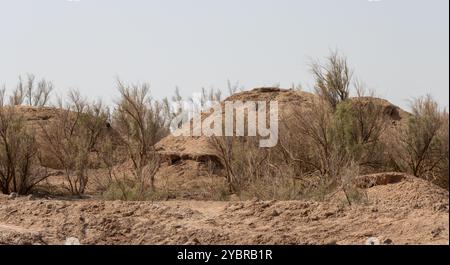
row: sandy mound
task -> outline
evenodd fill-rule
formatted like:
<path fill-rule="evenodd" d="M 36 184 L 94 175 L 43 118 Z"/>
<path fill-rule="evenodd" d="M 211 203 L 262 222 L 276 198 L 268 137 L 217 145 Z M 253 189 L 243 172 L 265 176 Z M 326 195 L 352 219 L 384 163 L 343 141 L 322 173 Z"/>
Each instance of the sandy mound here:
<path fill-rule="evenodd" d="M 17 106 L 16 109 L 19 114 L 23 115 L 27 127 L 34 132 L 39 146 L 39 151 L 41 152 L 42 164 L 43 166 L 54 169 L 60 169 L 54 157 L 49 150 L 47 145 L 44 139 L 44 134 L 41 126 L 47 126 L 58 117 L 58 113 L 62 111 L 55 108 L 49 107 L 39 107 L 21 106 Z M 106 124 L 102 133 L 103 137 L 106 135 L 109 135 L 116 146 L 121 146 L 121 136 L 108 124 Z M 95 154 L 96 153 L 92 153 L 91 167 L 96 167 L 97 165 Z"/>
<path fill-rule="evenodd" d="M 317 96 L 311 93 L 307 92 L 274 88 L 257 88 L 252 90 L 234 94 L 221 102 L 223 107 L 225 101 L 267 101 L 278 101 L 279 107 L 279 115 L 280 119 L 289 122 L 289 116 L 296 108 L 309 108 L 317 100 Z M 207 137 L 201 136 L 194 137 L 169 135 L 160 141 L 157 145 L 157 149 L 161 154 L 165 156 L 172 162 L 180 159 L 185 160 L 205 161 L 210 159 L 214 160 L 216 155 L 214 150 L 208 141 Z M 409 114 L 398 107 L 383 99 L 364 97 L 366 98 L 352 99 L 359 104 L 367 104 L 369 101 L 381 106 L 386 117 L 394 125 L 404 120 Z M 204 113 L 203 119 L 209 115 Z M 224 108 L 222 108 L 222 115 L 224 115 Z M 283 134 L 282 130 L 279 134 Z"/>
<path fill-rule="evenodd" d="M 374 186 L 367 189 L 369 200 L 367 204 L 350 205 L 338 200 L 323 202 L 301 201 L 267 201 L 223 202 L 190 201 L 146 202 L 34 200 L 28 196 L 9 200 L 7 196 L 0 196 L 0 244 L 63 244 L 67 237 L 77 237 L 82 244 L 364 244 L 369 237 L 376 237 L 384 244 L 448 244 L 449 237 L 448 192 L 425 181 L 406 175 L 403 181 Z"/>
<path fill-rule="evenodd" d="M 228 199 L 228 191 L 225 178 L 221 177 L 222 172 L 217 168 L 210 167 L 210 164 L 191 160 L 178 160 L 175 164 L 169 165 L 166 163 L 162 164 L 157 174 L 156 183 L 158 190 L 165 192 L 167 195 L 168 199 L 183 199 L 206 200 L 221 200 Z"/>
<path fill-rule="evenodd" d="M 407 208 L 411 207 L 419 209 L 424 208 L 438 210 L 446 210 L 448 213 L 448 205 L 449 195 L 448 191 L 437 186 L 428 181 L 401 173 L 397 173 L 396 176 L 402 176 L 402 180 L 395 182 L 389 182 L 381 185 L 377 185 L 372 188 L 367 189 L 369 198 L 373 202 L 377 204 L 382 204 L 387 209 L 396 207 L 397 208 Z M 385 176 L 393 176 L 393 173 L 381 173 L 372 175 L 372 176 L 380 178 L 385 178 Z"/>
<path fill-rule="evenodd" d="M 184 159 L 184 160 L 188 159 L 200 161 L 204 161 L 217 155 L 214 150 L 210 145 L 207 138 L 202 136 L 198 137 L 175 136 L 169 135 L 163 139 L 157 144 L 157 148 L 160 153 L 166 156 L 171 160 Z M 280 115 L 283 115 L 283 111 L 289 109 L 290 105 L 300 105 L 304 102 L 311 102 L 313 94 L 305 92 L 298 92 L 290 90 L 284 90 L 276 88 L 260 88 L 249 91 L 237 93 L 224 100 L 221 104 L 223 105 L 225 101 L 264 101 L 277 100 L 279 103 Z M 206 118 L 209 114 L 204 114 L 202 118 Z M 224 113 L 224 108 L 222 108 L 222 113 Z"/>
<path fill-rule="evenodd" d="M 185 171 L 183 168 L 187 161 L 193 161 L 205 164 L 209 161 L 214 162 L 218 167 L 222 166 L 214 149 L 211 145 L 207 137 L 202 136 L 198 137 L 180 136 L 169 135 L 160 141 L 156 146 L 159 153 L 164 157 L 166 162 L 162 165 L 157 177 L 162 181 L 166 178 L 171 178 L 170 172 L 176 171 L 179 179 L 185 179 L 188 184 L 195 175 L 199 180 L 207 174 L 204 170 Z M 314 94 L 307 92 L 274 88 L 257 88 L 252 90 L 234 94 L 221 102 L 222 106 L 222 117 L 224 117 L 224 102 L 227 101 L 270 101 L 274 100 L 278 101 L 279 109 L 279 118 L 284 123 L 289 123 L 291 114 L 294 110 L 311 108 L 310 107 L 318 97 Z M 366 97 L 353 99 L 357 104 L 365 105 L 371 102 L 382 107 L 384 115 L 394 129 L 405 122 L 409 114 L 398 107 L 383 99 Z M 194 190 L 185 183 L 184 185 L 178 185 L 181 191 Z M 284 134 L 283 128 L 280 123 L 280 138 Z M 210 115 L 207 113 L 203 113 L 203 119 Z M 201 166 L 197 168 L 205 168 Z M 186 127 L 181 129 L 186 130 Z"/>

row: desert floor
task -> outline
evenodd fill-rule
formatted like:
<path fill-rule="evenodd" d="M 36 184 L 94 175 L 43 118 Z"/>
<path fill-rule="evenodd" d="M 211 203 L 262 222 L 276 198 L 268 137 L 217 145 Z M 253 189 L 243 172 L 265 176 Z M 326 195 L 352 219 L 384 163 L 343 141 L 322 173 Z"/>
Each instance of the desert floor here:
<path fill-rule="evenodd" d="M 188 200 L 182 201 L 140 202 L 106 201 L 90 199 L 78 200 L 46 199 L 29 197 L 12 198 L 0 194 L 0 244 L 64 244 L 68 237 L 77 237 L 81 244 L 365 244 L 369 238 L 374 237 L 382 244 L 449 244 L 449 231 L 448 192 L 423 180 L 410 177 L 400 182 L 375 186 L 367 189 L 368 202 L 349 206 L 339 194 L 326 201 L 260 201 L 256 199 L 248 201 L 200 201 Z"/>

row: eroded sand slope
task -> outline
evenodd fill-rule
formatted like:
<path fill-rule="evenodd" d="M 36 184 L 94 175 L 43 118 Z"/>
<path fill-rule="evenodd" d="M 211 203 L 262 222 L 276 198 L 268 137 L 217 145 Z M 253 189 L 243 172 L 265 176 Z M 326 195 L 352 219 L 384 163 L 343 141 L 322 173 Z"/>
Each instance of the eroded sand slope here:
<path fill-rule="evenodd" d="M 11 199 L 6 196 L 0 197 L 0 244 L 64 244 L 66 237 L 77 237 L 82 244 L 364 244 L 369 237 L 377 237 L 382 242 L 397 244 L 448 244 L 449 234 L 448 192 L 426 181 L 411 177 L 405 177 L 401 182 L 374 186 L 367 189 L 369 203 L 349 206 L 338 195 L 326 202 L 298 201 L 265 201 L 225 202 L 189 201 L 146 202 L 101 201 L 88 200 L 70 201 L 33 199 L 28 197 Z"/>

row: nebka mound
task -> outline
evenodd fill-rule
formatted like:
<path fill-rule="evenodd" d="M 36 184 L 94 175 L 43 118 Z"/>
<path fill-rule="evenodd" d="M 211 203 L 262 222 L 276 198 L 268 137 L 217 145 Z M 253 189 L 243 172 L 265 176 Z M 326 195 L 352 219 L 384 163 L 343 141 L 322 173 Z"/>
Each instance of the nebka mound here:
<path fill-rule="evenodd" d="M 27 129 L 34 133 L 38 144 L 39 154 L 42 166 L 52 169 L 58 170 L 62 168 L 57 161 L 58 161 L 49 149 L 50 147 L 44 137 L 44 130 L 41 128 L 49 128 L 52 124 L 64 110 L 51 107 L 15 106 L 15 111 L 23 117 Z M 107 135 L 111 140 L 113 145 L 116 147 L 122 146 L 122 141 L 120 136 L 117 131 L 114 130 L 109 123 L 105 123 L 103 129 L 100 134 L 99 139 L 105 138 Z M 100 166 L 98 160 L 95 150 L 90 154 L 91 158 L 89 164 L 89 168 L 97 168 Z"/>
<path fill-rule="evenodd" d="M 165 158 L 156 178 L 157 184 L 165 186 L 172 190 L 174 189 L 183 194 L 182 198 L 189 198 L 204 199 L 201 194 L 195 192 L 205 185 L 205 179 L 212 175 L 217 176 L 224 176 L 220 158 L 216 150 L 212 145 L 210 140 L 205 136 L 179 136 L 169 135 L 161 140 L 156 146 L 159 153 Z M 226 101 L 234 102 L 239 101 L 243 102 L 250 101 L 278 101 L 279 128 L 279 139 L 283 138 L 288 133 L 295 133 L 286 128 L 295 121 L 292 117 L 294 112 L 298 113 L 312 108 L 320 98 L 312 93 L 301 91 L 276 88 L 257 88 L 252 90 L 234 94 L 221 102 L 222 118 L 226 115 L 224 106 Z M 360 104 L 364 107 L 370 103 L 382 109 L 383 117 L 391 130 L 397 130 L 400 126 L 404 126 L 410 114 L 398 107 L 383 99 L 370 97 L 350 98 L 355 103 Z M 202 113 L 202 120 L 209 116 L 209 113 Z M 211 174 L 211 162 L 214 166 L 214 170 Z M 390 139 L 387 133 L 381 136 Z M 184 125 L 189 127 L 193 123 Z M 186 130 L 185 126 L 179 130 Z M 225 178 L 218 178 L 218 182 Z M 171 183 L 170 188 L 166 183 Z"/>
<path fill-rule="evenodd" d="M 310 108 L 318 100 L 318 96 L 312 93 L 301 91 L 290 90 L 277 88 L 257 88 L 252 90 L 234 94 L 221 102 L 222 108 L 222 116 L 224 116 L 224 103 L 227 101 L 240 101 L 244 102 L 249 101 L 278 101 L 280 135 L 286 133 L 283 129 L 283 123 L 289 124 L 291 115 L 295 111 L 300 111 Z M 206 136 L 179 136 L 169 135 L 160 141 L 157 145 L 158 152 L 170 161 L 185 160 L 203 161 L 212 160 L 217 160 L 217 154 Z M 360 104 L 366 104 L 370 102 L 377 105 L 381 106 L 385 115 L 385 119 L 390 122 L 394 128 L 403 123 L 410 114 L 398 107 L 383 99 L 368 97 L 350 99 Z M 202 120 L 210 115 L 208 113 L 202 113 Z"/>

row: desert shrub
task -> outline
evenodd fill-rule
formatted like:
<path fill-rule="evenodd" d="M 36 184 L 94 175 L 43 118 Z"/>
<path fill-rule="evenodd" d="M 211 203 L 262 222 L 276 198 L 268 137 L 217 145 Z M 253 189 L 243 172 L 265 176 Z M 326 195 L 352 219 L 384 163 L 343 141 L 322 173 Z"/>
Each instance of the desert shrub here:
<path fill-rule="evenodd" d="M 10 98 L 10 103 L 13 105 L 21 105 L 25 104 L 31 106 L 44 106 L 49 103 L 50 96 L 53 89 L 53 83 L 44 79 L 37 81 L 34 75 L 29 74 L 26 76 L 26 80 L 19 75 L 19 81 Z"/>
<path fill-rule="evenodd" d="M 240 85 L 239 81 L 233 82 L 231 80 L 227 80 L 227 91 L 229 96 L 230 96 L 238 92 L 240 92 L 244 91 L 245 88 L 244 87 Z"/>
<path fill-rule="evenodd" d="M 257 178 L 250 175 L 245 180 L 239 190 L 238 194 L 241 199 L 246 200 L 256 198 L 263 200 L 295 200 L 311 198 L 319 200 L 324 198 L 325 191 L 329 186 L 323 181 L 322 183 L 323 178 L 317 179 L 318 181 L 312 176 L 301 175 L 295 174 L 289 166 L 281 165 L 276 169 L 269 170 Z"/>
<path fill-rule="evenodd" d="M 347 158 L 345 154 L 341 154 L 336 143 L 336 138 L 333 126 L 334 115 L 328 103 L 320 97 L 307 108 L 299 108 L 294 110 L 288 122 L 284 123 L 287 133 L 280 141 L 281 150 L 286 154 L 286 159 L 298 164 L 303 172 L 316 172 L 324 177 L 329 178 L 339 175 L 339 171 Z M 343 130 L 341 137 L 346 137 Z"/>
<path fill-rule="evenodd" d="M 4 89 L 0 93 L 0 182 L 1 190 L 5 195 L 14 192 L 20 194 L 27 194 L 39 183 L 48 177 L 47 172 L 39 166 L 37 145 L 33 132 L 28 130 L 25 126 L 23 117 L 16 111 L 15 106 L 5 105 L 3 100 L 4 96 Z"/>
<path fill-rule="evenodd" d="M 340 177 L 341 183 L 340 187 L 345 195 L 346 201 L 349 205 L 360 203 L 367 203 L 368 199 L 366 191 L 356 186 L 355 180 L 360 174 L 360 166 L 356 163 L 351 160 L 342 172 Z"/>
<path fill-rule="evenodd" d="M 426 96 L 413 101 L 411 106 L 412 114 L 405 129 L 401 132 L 399 141 L 400 143 L 400 148 L 398 156 L 398 161 L 402 169 L 416 176 L 435 181 L 443 186 L 448 184 L 448 157 L 448 112 L 440 110 L 437 103 L 430 96 Z"/>
<path fill-rule="evenodd" d="M 337 188 L 342 188 L 349 197 L 353 197 L 358 194 L 358 190 L 352 188 L 345 179 L 350 175 L 348 171 L 349 165 L 356 165 L 359 173 L 363 169 L 367 172 L 377 171 L 383 164 L 384 143 L 379 139 L 385 125 L 381 108 L 369 101 L 362 108 L 357 98 L 338 102 L 334 113 L 326 100 L 319 99 L 306 109 L 298 109 L 291 115 L 290 119 L 285 125 L 287 132 L 280 141 L 280 151 L 291 168 L 295 168 L 295 176 L 308 177 L 316 183 L 305 187 L 305 196 L 309 193 L 312 197 L 323 199 L 326 194 Z M 348 198 L 349 202 L 354 198 Z"/>
<path fill-rule="evenodd" d="M 350 192 L 350 188 L 343 178 L 349 175 L 346 171 L 351 164 L 358 165 L 358 171 L 375 172 L 385 168 L 385 143 L 381 140 L 381 136 L 386 127 L 386 119 L 384 118 L 383 107 L 372 94 L 369 98 L 364 95 L 364 88 L 360 82 L 355 82 L 357 97 L 349 98 L 349 90 L 351 82 L 351 72 L 347 64 L 346 58 L 334 53 L 328 59 L 328 64 L 323 65 L 319 63 L 313 64 L 313 72 L 316 78 L 316 93 L 319 97 L 309 104 L 299 107 L 294 107 L 292 112 L 283 122 L 283 134 L 280 138 L 279 151 L 285 162 L 295 171 L 294 175 L 304 179 L 311 176 L 316 176 L 314 185 L 304 187 L 310 194 L 318 193 L 319 197 L 337 188 L 348 190 L 347 195 L 352 198 L 358 194 L 357 190 Z M 349 197 L 349 203 L 353 199 Z"/>
<path fill-rule="evenodd" d="M 209 142 L 216 152 L 224 169 L 226 179 L 228 187 L 229 192 L 232 193 L 237 191 L 239 181 L 234 173 L 235 167 L 234 160 L 235 162 L 235 155 L 233 149 L 234 143 L 238 140 L 231 136 L 221 137 L 213 136 L 209 138 Z"/>
<path fill-rule="evenodd" d="M 220 201 L 225 201 L 229 199 L 231 194 L 229 191 L 229 187 L 227 183 L 217 176 L 215 176 L 215 177 L 204 180 L 199 184 L 199 194 L 201 198 L 209 200 Z"/>
<path fill-rule="evenodd" d="M 257 198 L 265 200 L 270 200 L 274 199 L 283 200 L 293 200 L 307 197 L 307 188 L 317 191 L 310 176 L 306 177 L 297 172 L 294 165 L 283 160 L 283 155 L 277 149 L 260 148 L 258 145 L 259 142 L 257 137 L 215 137 L 212 144 L 218 152 L 226 179 L 228 190 L 223 190 L 224 196 L 234 193 L 241 199 L 248 199 Z"/>
<path fill-rule="evenodd" d="M 98 174 L 93 176 L 92 180 L 96 185 L 97 189 L 103 192 L 108 188 L 115 179 L 116 173 L 116 166 L 122 162 L 121 158 L 118 154 L 119 150 L 114 145 L 110 135 L 105 135 L 98 140 L 96 150 L 97 156 L 100 162 L 100 166 L 102 169 L 106 169 L 106 174 Z"/>
<path fill-rule="evenodd" d="M 326 59 L 325 63 L 318 61 L 311 63 L 311 72 L 313 73 L 315 80 L 315 84 L 314 88 L 317 94 L 324 98 L 334 109 L 340 101 L 345 101 L 349 96 L 352 76 L 352 72 L 348 65 L 346 57 L 341 55 L 337 51 L 333 51 Z"/>
<path fill-rule="evenodd" d="M 205 167 L 206 179 L 200 183 L 200 193 L 203 197 L 211 200 L 222 201 L 228 200 L 230 196 L 229 186 L 227 182 L 225 181 L 219 176 L 216 173 L 220 168 L 217 163 L 211 160 L 209 160 L 203 164 Z"/>
<path fill-rule="evenodd" d="M 330 133 L 330 138 L 337 152 L 351 160 L 356 162 L 360 166 L 366 167 L 370 170 L 376 170 L 383 167 L 383 153 L 385 149 L 384 143 L 380 140 L 381 134 L 385 128 L 385 120 L 383 116 L 383 109 L 381 105 L 374 103 L 374 99 L 370 98 L 362 98 L 358 97 L 350 100 L 343 101 L 339 103 L 333 116 Z"/>
<path fill-rule="evenodd" d="M 228 186 L 221 182 L 216 179 L 210 183 L 206 184 L 205 190 L 207 191 L 206 197 L 211 200 L 220 201 L 224 201 L 228 200 L 231 194 L 230 193 L 228 189 Z"/>
<path fill-rule="evenodd" d="M 439 162 L 440 166 L 439 167 L 433 175 L 433 181 L 438 185 L 445 188 L 449 189 L 449 114 L 445 110 L 442 114 L 443 123 L 438 133 L 438 139 L 440 139 L 440 143 L 442 148 L 442 152 L 444 157 Z"/>
<path fill-rule="evenodd" d="M 318 101 L 313 103 L 306 111 L 297 110 L 293 115 L 295 122 L 299 125 L 293 125 L 301 132 L 302 136 L 308 138 L 313 146 L 313 153 L 319 149 L 318 155 L 311 154 L 307 163 L 312 165 L 324 175 L 329 174 L 332 168 L 331 161 L 337 161 L 330 158 L 335 152 L 344 157 L 343 162 L 344 164 L 351 160 L 356 162 L 360 165 L 375 170 L 383 166 L 383 157 L 384 147 L 380 137 L 386 126 L 382 105 L 376 102 L 372 92 L 369 96 L 365 96 L 365 86 L 358 80 L 352 81 L 352 72 L 348 65 L 346 57 L 341 55 L 337 52 L 332 52 L 327 58 L 327 63 L 316 62 L 312 64 L 312 71 L 316 80 L 315 91 L 319 97 Z M 353 98 L 349 97 L 352 84 L 357 96 Z M 338 175 L 339 171 L 332 174 Z M 301 159 L 305 163 L 306 159 Z"/>
<path fill-rule="evenodd" d="M 162 200 L 166 200 L 170 197 L 170 193 L 165 189 L 153 190 L 146 188 L 141 187 L 139 182 L 137 182 L 133 179 L 129 179 L 125 180 L 115 180 L 111 182 L 102 194 L 102 198 L 106 200 L 113 200 L 134 201 L 149 200 L 153 201 Z"/>
<path fill-rule="evenodd" d="M 287 117 L 282 117 L 281 132 L 278 146 L 269 149 L 257 147 L 257 137 L 212 137 L 210 142 L 218 154 L 229 186 L 229 192 L 238 194 L 242 198 L 257 197 L 263 199 L 288 199 L 311 198 L 323 200 L 332 192 L 337 190 L 345 192 L 348 203 L 363 201 L 365 195 L 348 180 L 363 171 L 370 172 L 382 169 L 385 145 L 380 139 L 386 124 L 382 105 L 372 97 L 364 97 L 361 83 L 356 83 L 357 97 L 349 98 L 352 75 L 345 57 L 332 53 L 325 64 L 315 63 L 312 68 L 316 81 L 315 89 L 318 96 L 314 101 L 300 107 L 295 106 Z M 349 168 L 358 169 L 353 175 L 348 172 Z"/>
<path fill-rule="evenodd" d="M 264 176 L 266 177 L 255 179 L 251 179 L 251 181 L 247 182 L 245 186 L 241 188 L 239 194 L 239 198 L 243 200 L 247 200 L 255 198 L 262 200 L 293 200 L 301 198 L 301 191 L 297 185 L 296 180 L 292 178 L 280 176 L 270 176 L 272 177 Z"/>
<path fill-rule="evenodd" d="M 220 101 L 222 97 L 222 93 L 221 90 L 217 89 L 211 88 L 208 90 L 203 87 L 201 90 L 200 96 L 198 100 L 199 100 L 199 102 L 194 102 L 194 104 L 196 103 L 200 106 L 197 106 L 201 108 L 206 108 L 210 106 L 212 104 Z M 192 101 L 196 101 L 192 98 L 191 99 Z"/>
<path fill-rule="evenodd" d="M 102 131 L 106 129 L 108 114 L 105 108 L 103 108 L 101 103 L 90 103 L 80 95 L 79 91 L 71 91 L 66 101 L 60 99 L 58 107 L 59 111 L 54 119 L 47 125 L 41 124 L 43 135 L 43 140 L 47 144 L 48 150 L 57 164 L 58 168 L 63 169 L 67 184 L 67 190 L 74 195 L 80 195 L 84 193 L 88 183 L 91 160 L 91 154 L 95 151 L 97 143 Z"/>
<path fill-rule="evenodd" d="M 126 85 L 118 80 L 118 88 L 121 97 L 113 114 L 113 124 L 117 130 L 121 133 L 126 147 L 127 156 L 131 161 L 133 170 L 132 171 L 135 183 L 132 187 L 137 187 L 141 190 L 139 192 L 143 198 L 147 190 L 155 191 L 154 180 L 161 161 L 161 159 L 155 149 L 155 144 L 161 139 L 169 133 L 165 114 L 164 105 L 159 102 L 153 100 L 150 96 L 150 87 L 148 84 Z"/>
<path fill-rule="evenodd" d="M 283 123 L 283 134 L 277 147 L 268 149 L 258 147 L 258 137 L 210 137 L 210 143 L 215 149 L 220 159 L 229 188 L 229 192 L 238 194 L 241 198 L 280 199 L 288 200 L 293 199 L 307 198 L 324 199 L 326 195 L 340 185 L 342 172 L 353 158 L 350 154 L 354 151 L 357 141 L 352 138 L 357 127 L 352 114 L 353 110 L 351 104 L 345 105 L 348 109 L 340 108 L 335 113 L 325 100 L 320 98 L 308 108 L 298 109 Z M 342 132 L 337 130 L 347 123 Z"/>
<path fill-rule="evenodd" d="M 252 185 L 256 185 L 256 180 L 262 180 L 267 172 L 269 168 L 267 159 L 270 151 L 265 148 L 259 148 L 257 138 L 255 137 L 236 137 L 230 141 L 228 145 L 232 146 L 231 151 L 230 167 L 233 174 L 233 179 L 231 179 L 233 183 L 233 191 L 240 193 Z"/>
<path fill-rule="evenodd" d="M 233 136 L 218 137 L 214 136 L 210 138 L 210 144 L 216 151 L 220 160 L 228 186 L 229 193 L 238 193 L 251 182 L 254 180 L 261 179 L 265 176 L 270 166 L 268 161 L 269 151 L 265 148 L 258 148 L 258 141 L 256 137 L 231 137 Z"/>
<path fill-rule="evenodd" d="M 305 179 L 309 179 L 307 185 L 305 185 L 301 191 L 301 199 L 314 200 L 319 201 L 323 201 L 327 199 L 329 195 L 333 193 L 336 189 L 336 183 L 334 179 L 331 179 L 325 176 L 314 174 L 306 174 L 301 178 Z"/>
<path fill-rule="evenodd" d="M 171 125 L 172 121 L 180 116 L 184 118 L 186 118 L 188 114 L 185 108 L 186 108 L 185 104 L 181 95 L 178 87 L 176 87 L 174 94 L 172 97 L 170 103 L 168 98 L 167 97 L 162 100 L 163 107 L 165 119 L 166 119 L 169 129 L 175 130 L 180 128 L 182 125 L 182 120 L 178 121 L 177 120 L 177 124 Z"/>

